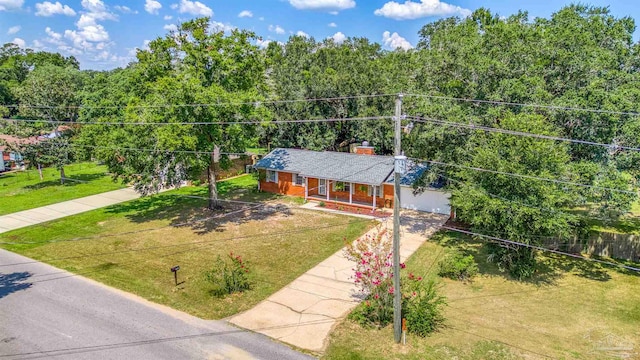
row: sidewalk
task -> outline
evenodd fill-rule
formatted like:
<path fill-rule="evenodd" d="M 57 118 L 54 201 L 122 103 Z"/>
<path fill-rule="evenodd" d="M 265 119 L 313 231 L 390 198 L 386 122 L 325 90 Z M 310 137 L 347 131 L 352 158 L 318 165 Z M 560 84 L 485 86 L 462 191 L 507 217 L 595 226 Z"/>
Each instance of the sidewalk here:
<path fill-rule="evenodd" d="M 103 193 L 41 207 L 0 216 L 0 233 L 2 233 L 21 228 L 69 216 L 128 201 L 139 198 L 141 196 L 130 188 L 117 190 Z"/>
<path fill-rule="evenodd" d="M 250 310 L 232 317 L 227 320 L 240 327 L 255 331 L 300 348 L 322 353 L 326 345 L 326 341 L 331 330 L 360 302 L 362 297 L 351 278 L 354 264 L 346 258 L 341 250 L 316 266 Z M 403 212 L 401 219 L 401 260 L 405 260 L 415 252 L 429 236 L 433 234 L 447 220 L 448 216 L 435 214 L 412 212 Z M 386 224 L 392 229 L 392 220 L 388 219 Z"/>

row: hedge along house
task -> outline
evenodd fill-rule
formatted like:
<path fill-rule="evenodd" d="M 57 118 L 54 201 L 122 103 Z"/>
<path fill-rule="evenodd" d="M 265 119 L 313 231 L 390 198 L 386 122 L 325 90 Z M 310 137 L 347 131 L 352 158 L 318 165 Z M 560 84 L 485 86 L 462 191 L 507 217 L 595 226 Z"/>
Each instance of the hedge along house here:
<path fill-rule="evenodd" d="M 393 174 L 394 168 L 394 157 L 374 155 L 374 149 L 365 142 L 352 153 L 276 148 L 253 166 L 260 172 L 259 190 L 285 195 L 303 197 L 307 200 L 330 202 L 374 210 L 385 207 L 393 208 L 394 196 Z M 446 214 L 450 214 L 449 195 L 441 191 L 442 184 L 433 184 L 421 194 L 413 194 L 413 183 L 428 169 L 427 165 L 412 163 L 401 181 L 401 207 L 411 209 Z"/>

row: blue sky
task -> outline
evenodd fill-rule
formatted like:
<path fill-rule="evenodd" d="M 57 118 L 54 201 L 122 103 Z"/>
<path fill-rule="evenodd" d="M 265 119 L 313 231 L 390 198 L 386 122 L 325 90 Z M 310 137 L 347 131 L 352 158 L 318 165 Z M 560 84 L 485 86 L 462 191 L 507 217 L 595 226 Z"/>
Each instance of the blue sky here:
<path fill-rule="evenodd" d="M 77 56 L 83 69 L 109 69 L 125 65 L 134 58 L 135 48 L 144 47 L 146 42 L 165 34 L 178 23 L 199 16 L 209 16 L 222 27 L 228 29 L 235 27 L 252 30 L 264 39 L 259 45 L 264 45 L 268 41 L 286 41 L 290 35 L 300 34 L 321 39 L 332 37 L 337 41 L 352 36 L 366 37 L 388 48 L 415 46 L 418 40 L 417 32 L 425 24 L 447 16 L 465 16 L 479 7 L 485 7 L 502 16 L 512 15 L 520 9 L 529 11 L 531 17 L 546 17 L 573 1 L 452 0 L 261 0 L 23 0 L 0 0 L 0 43 L 13 42 L 19 46 Z M 640 19 L 640 7 L 631 0 L 613 0 L 605 1 L 591 0 L 589 4 L 599 6 L 609 6 L 614 15 Z"/>

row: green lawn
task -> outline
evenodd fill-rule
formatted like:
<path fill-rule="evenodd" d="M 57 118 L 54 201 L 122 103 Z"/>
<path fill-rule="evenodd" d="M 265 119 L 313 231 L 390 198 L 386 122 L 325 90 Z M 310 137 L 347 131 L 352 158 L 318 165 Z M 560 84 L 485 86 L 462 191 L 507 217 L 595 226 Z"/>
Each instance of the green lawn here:
<path fill-rule="evenodd" d="M 246 152 L 259 155 L 265 155 L 268 153 L 268 149 L 266 148 L 261 148 L 255 147 L 257 148 L 248 148 L 247 147 Z"/>
<path fill-rule="evenodd" d="M 630 212 L 614 221 L 607 221 L 596 218 L 600 216 L 590 214 L 590 206 L 585 206 L 569 210 L 569 212 L 585 217 L 584 218 L 590 230 L 602 232 L 607 232 L 623 234 L 640 234 L 640 200 L 632 205 Z"/>
<path fill-rule="evenodd" d="M 190 187 L 132 201 L 0 235 L 0 242 L 33 242 L 37 244 L 3 245 L 7 249 L 43 261 L 104 283 L 203 318 L 218 319 L 249 309 L 315 265 L 340 249 L 346 241 L 351 241 L 366 231 L 371 225 L 371 221 L 284 206 L 290 199 L 256 191 L 257 183 L 250 175 L 218 183 L 221 197 L 243 201 L 265 201 L 264 206 L 251 210 L 229 205 L 223 211 L 238 211 L 232 215 L 220 218 L 222 212 L 214 212 L 206 209 L 206 200 L 175 195 L 206 195 L 206 187 Z M 210 270 L 217 256 L 224 256 L 231 252 L 242 255 L 252 268 L 251 278 L 254 284 L 250 291 L 224 298 L 215 298 L 209 292 L 213 287 L 204 280 L 204 272 Z M 185 282 L 176 288 L 170 268 L 180 264 L 179 280 Z M 215 216 L 219 218 L 206 221 L 197 221 Z M 85 237 L 90 239 L 65 241 Z"/>
<path fill-rule="evenodd" d="M 69 165 L 65 167 L 66 178 L 83 181 L 84 182 L 68 181 L 64 185 L 60 185 L 60 172 L 54 168 L 43 169 L 44 180 L 40 180 L 37 170 L 22 171 L 0 174 L 0 215 L 16 212 L 82 197 L 118 189 L 125 187 L 118 183 L 114 183 L 106 173 L 106 167 L 87 162 Z"/>
<path fill-rule="evenodd" d="M 421 275 L 436 276 L 437 266 L 431 266 L 440 259 L 446 247 L 457 247 L 474 256 L 482 273 L 471 284 L 439 278 L 440 292 L 447 297 L 446 326 L 438 332 L 424 339 L 409 335 L 406 346 L 394 344 L 391 326 L 381 330 L 361 328 L 347 319 L 332 334 L 325 358 L 330 359 L 544 359 L 640 359 L 640 274 L 623 272 L 586 261 L 558 256 L 544 258 L 537 277 L 527 282 L 515 281 L 501 273 L 488 260 L 482 243 L 451 233 L 441 233 L 425 244 L 407 261 L 407 270 Z"/>

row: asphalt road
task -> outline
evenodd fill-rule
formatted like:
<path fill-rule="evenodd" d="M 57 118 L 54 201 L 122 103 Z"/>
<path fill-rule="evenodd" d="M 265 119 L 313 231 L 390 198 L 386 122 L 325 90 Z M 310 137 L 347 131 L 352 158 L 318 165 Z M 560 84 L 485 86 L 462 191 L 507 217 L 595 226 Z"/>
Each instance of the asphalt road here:
<path fill-rule="evenodd" d="M 37 359 L 41 358 L 70 359 L 283 359 L 310 359 L 310 357 L 297 352 L 262 335 L 243 331 L 220 321 L 206 321 L 151 303 L 80 277 L 69 274 L 48 265 L 40 263 L 6 266 L 10 264 L 26 262 L 31 260 L 0 249 L 0 359 Z"/>

